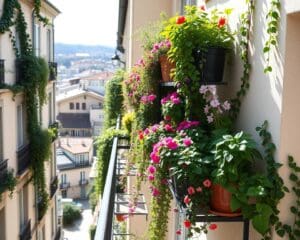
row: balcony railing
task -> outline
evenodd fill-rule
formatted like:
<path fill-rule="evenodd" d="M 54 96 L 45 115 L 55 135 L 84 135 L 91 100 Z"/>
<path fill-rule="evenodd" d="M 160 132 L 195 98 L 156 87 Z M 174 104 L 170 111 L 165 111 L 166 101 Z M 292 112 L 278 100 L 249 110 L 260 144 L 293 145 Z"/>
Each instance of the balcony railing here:
<path fill-rule="evenodd" d="M 21 229 L 20 236 L 20 240 L 30 240 L 31 238 L 31 221 L 30 219 L 22 230 Z"/>
<path fill-rule="evenodd" d="M 20 175 L 25 172 L 25 170 L 29 167 L 30 163 L 29 146 L 30 145 L 27 145 L 23 147 L 17 152 L 18 166 L 18 175 Z"/>
<path fill-rule="evenodd" d="M 61 183 L 60 185 L 60 189 L 66 189 L 70 187 L 70 182 L 66 183 Z"/>
<path fill-rule="evenodd" d="M 3 59 L 0 59 L 0 84 L 4 84 L 5 82 L 5 64 Z"/>
<path fill-rule="evenodd" d="M 54 240 L 60 240 L 61 234 L 61 228 L 60 226 L 57 230 Z"/>
<path fill-rule="evenodd" d="M 57 79 L 57 63 L 55 62 L 48 62 L 49 70 L 49 81 L 52 81 Z"/>
<path fill-rule="evenodd" d="M 50 188 L 50 198 L 52 198 L 56 192 L 58 188 L 58 178 L 57 176 L 51 181 Z"/>
<path fill-rule="evenodd" d="M 9 160 L 0 160 L 0 186 L 2 182 L 3 183 L 7 176 L 8 170 L 7 165 L 7 161 Z"/>
<path fill-rule="evenodd" d="M 79 185 L 87 185 L 89 181 L 86 179 L 83 179 L 79 180 Z"/>

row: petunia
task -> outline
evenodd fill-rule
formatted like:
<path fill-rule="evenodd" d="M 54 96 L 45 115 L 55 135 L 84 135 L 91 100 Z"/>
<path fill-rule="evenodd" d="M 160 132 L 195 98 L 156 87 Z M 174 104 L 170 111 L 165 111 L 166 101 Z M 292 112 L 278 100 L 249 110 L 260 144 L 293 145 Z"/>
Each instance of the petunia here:
<path fill-rule="evenodd" d="M 231 106 L 229 102 L 227 101 L 226 100 L 223 104 L 224 111 L 225 110 L 230 110 Z"/>
<path fill-rule="evenodd" d="M 189 138 L 187 137 L 183 139 L 183 144 L 187 147 L 188 147 L 192 144 L 192 140 Z"/>
<path fill-rule="evenodd" d="M 153 188 L 152 191 L 152 196 L 157 197 L 159 194 L 160 196 L 160 193 L 158 189 L 157 188 Z"/>
<path fill-rule="evenodd" d="M 156 99 L 156 95 L 152 94 L 151 93 L 148 97 L 148 101 L 151 102 L 152 102 Z"/>
<path fill-rule="evenodd" d="M 164 127 L 164 129 L 168 132 L 173 132 L 174 131 L 171 125 L 170 124 L 166 124 Z"/>
<path fill-rule="evenodd" d="M 208 116 L 207 117 L 207 121 L 208 123 L 212 123 L 214 121 L 213 114 L 212 114 Z"/>
<path fill-rule="evenodd" d="M 187 194 L 184 198 L 184 202 L 185 204 L 189 204 L 191 201 L 191 200 Z"/>
<path fill-rule="evenodd" d="M 196 192 L 200 193 L 201 191 L 202 193 L 202 188 L 201 187 L 197 187 L 196 190 Z"/>
<path fill-rule="evenodd" d="M 210 105 L 215 108 L 219 106 L 220 104 L 219 100 L 218 99 L 214 99 L 210 101 Z"/>
<path fill-rule="evenodd" d="M 147 170 L 149 170 L 147 171 L 151 174 L 154 174 L 156 171 L 156 167 L 152 165 L 150 165 Z"/>
<path fill-rule="evenodd" d="M 208 179 L 207 179 L 203 181 L 203 186 L 207 188 L 210 188 L 212 184 L 212 182 Z"/>
<path fill-rule="evenodd" d="M 160 158 L 157 154 L 156 152 L 151 152 L 150 157 L 152 161 L 152 163 L 157 164 L 160 162 Z"/>
<path fill-rule="evenodd" d="M 190 186 L 191 187 L 188 187 L 187 191 L 189 195 L 191 195 L 195 194 L 195 190 L 194 187 Z"/>

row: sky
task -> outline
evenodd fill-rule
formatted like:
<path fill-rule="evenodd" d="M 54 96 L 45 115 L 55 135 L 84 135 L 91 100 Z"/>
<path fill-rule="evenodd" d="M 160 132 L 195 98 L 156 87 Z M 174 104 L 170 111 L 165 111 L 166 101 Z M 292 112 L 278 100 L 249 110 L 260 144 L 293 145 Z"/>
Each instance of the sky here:
<path fill-rule="evenodd" d="M 118 14 L 118 0 L 84 0 L 86 1 L 78 0 L 49 0 L 62 12 L 55 20 L 55 42 L 60 43 L 78 44 L 97 45 L 101 45 L 114 47 L 116 46 Z"/>

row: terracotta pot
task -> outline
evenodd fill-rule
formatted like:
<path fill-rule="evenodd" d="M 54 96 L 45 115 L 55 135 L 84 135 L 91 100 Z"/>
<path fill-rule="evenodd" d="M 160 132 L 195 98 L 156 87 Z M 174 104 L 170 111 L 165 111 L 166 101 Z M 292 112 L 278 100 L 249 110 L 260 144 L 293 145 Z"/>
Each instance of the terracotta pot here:
<path fill-rule="evenodd" d="M 230 207 L 231 197 L 231 193 L 224 188 L 220 185 L 216 184 L 213 184 L 211 190 L 211 198 L 210 202 L 211 210 L 214 212 L 222 213 L 227 214 L 233 214 L 240 213 L 240 210 L 233 212 Z"/>
<path fill-rule="evenodd" d="M 171 62 L 170 61 L 167 56 L 168 55 L 162 55 L 161 57 L 160 55 L 159 61 L 161 66 L 162 82 L 168 82 L 173 81 L 173 79 L 170 75 L 171 71 L 171 69 L 175 68 L 175 63 Z"/>

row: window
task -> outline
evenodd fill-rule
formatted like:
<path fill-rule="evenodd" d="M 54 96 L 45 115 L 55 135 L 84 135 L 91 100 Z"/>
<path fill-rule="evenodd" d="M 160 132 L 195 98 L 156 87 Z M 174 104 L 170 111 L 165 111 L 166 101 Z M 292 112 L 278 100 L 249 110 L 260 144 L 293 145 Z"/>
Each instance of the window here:
<path fill-rule="evenodd" d="M 54 50 L 53 45 L 53 38 L 52 29 L 47 29 L 47 52 L 48 60 L 49 62 L 53 62 L 53 48 Z"/>
<path fill-rule="evenodd" d="M 76 110 L 79 110 L 80 108 L 80 103 L 76 103 Z"/>
<path fill-rule="evenodd" d="M 83 181 L 85 180 L 85 173 L 86 172 L 82 171 L 80 173 L 80 180 Z"/>
<path fill-rule="evenodd" d="M 20 231 L 22 231 L 26 225 L 28 220 L 28 190 L 26 186 L 24 186 L 19 192 L 19 204 L 20 220 Z"/>
<path fill-rule="evenodd" d="M 2 121 L 3 123 L 2 116 L 2 108 L 0 105 L 0 160 L 3 159 L 4 159 L 3 154 L 3 125 Z"/>
<path fill-rule="evenodd" d="M 181 0 L 181 10 L 182 14 L 184 11 L 184 7 L 187 5 L 196 5 L 200 2 L 202 1 L 196 0 Z"/>
<path fill-rule="evenodd" d="M 21 148 L 24 144 L 24 122 L 23 107 L 22 105 L 18 105 L 17 108 L 17 144 L 18 148 Z"/>
<path fill-rule="evenodd" d="M 34 52 L 36 56 L 40 56 L 40 34 L 41 30 L 40 32 L 40 27 L 39 23 L 34 23 L 33 34 L 33 44 Z"/>
<path fill-rule="evenodd" d="M 53 103 L 52 98 L 52 94 L 50 91 L 48 94 L 48 110 L 49 120 L 48 118 L 49 122 L 49 125 L 52 124 L 53 120 L 52 115 L 53 115 L 52 104 Z"/>
<path fill-rule="evenodd" d="M 66 174 L 62 174 L 61 177 L 61 182 L 62 184 L 66 184 L 67 182 L 67 178 Z"/>
<path fill-rule="evenodd" d="M 82 103 L 82 110 L 86 110 L 86 103 Z"/>
<path fill-rule="evenodd" d="M 74 103 L 69 103 L 69 107 L 71 111 L 72 110 L 74 109 Z"/>

